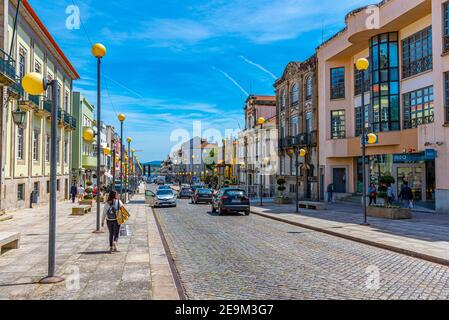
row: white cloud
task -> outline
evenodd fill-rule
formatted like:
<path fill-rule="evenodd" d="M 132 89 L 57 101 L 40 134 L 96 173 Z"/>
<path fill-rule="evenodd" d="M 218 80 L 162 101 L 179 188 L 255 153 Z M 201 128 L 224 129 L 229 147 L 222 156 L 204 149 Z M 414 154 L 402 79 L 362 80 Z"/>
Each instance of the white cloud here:
<path fill-rule="evenodd" d="M 212 67 L 215 71 L 216 70 L 222 74 L 238 88 L 241 92 L 245 94 L 245 96 L 249 96 L 248 92 L 233 78 L 226 72 L 214 66 Z"/>
<path fill-rule="evenodd" d="M 269 75 L 275 80 L 278 78 L 271 72 L 261 65 L 254 62 L 250 60 L 243 56 L 241 56 L 239 57 L 247 63 L 254 66 L 265 73 Z"/>

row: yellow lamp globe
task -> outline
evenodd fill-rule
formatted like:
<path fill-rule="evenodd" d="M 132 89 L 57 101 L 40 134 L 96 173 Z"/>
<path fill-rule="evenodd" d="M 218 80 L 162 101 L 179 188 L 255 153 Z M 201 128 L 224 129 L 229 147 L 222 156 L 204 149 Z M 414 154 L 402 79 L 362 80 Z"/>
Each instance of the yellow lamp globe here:
<path fill-rule="evenodd" d="M 266 121 L 266 119 L 262 117 L 261 116 L 258 120 L 258 124 L 261 125 L 265 123 Z"/>
<path fill-rule="evenodd" d="M 90 142 L 94 140 L 94 136 L 95 136 L 94 132 L 92 128 L 84 128 L 83 131 L 83 136 L 84 140 L 88 141 Z"/>
<path fill-rule="evenodd" d="M 357 70 L 361 71 L 365 71 L 368 70 L 369 66 L 369 61 L 365 58 L 361 58 L 357 60 L 356 65 Z"/>
<path fill-rule="evenodd" d="M 305 149 L 301 149 L 299 152 L 299 154 L 301 157 L 305 157 L 307 155 L 307 151 Z"/>
<path fill-rule="evenodd" d="M 127 138 L 127 142 L 130 143 L 132 142 L 132 138 Z"/>
<path fill-rule="evenodd" d="M 109 147 L 105 147 L 103 150 L 104 152 L 104 154 L 109 155 L 111 154 L 111 149 Z"/>
<path fill-rule="evenodd" d="M 105 46 L 103 44 L 99 43 L 93 45 L 92 49 L 92 53 L 94 57 L 99 58 L 101 58 L 105 56 L 107 51 Z"/>
<path fill-rule="evenodd" d="M 22 86 L 24 90 L 28 93 L 32 95 L 40 95 L 45 92 L 46 88 L 46 87 L 43 76 L 40 73 L 34 72 L 25 75 L 22 80 Z"/>
<path fill-rule="evenodd" d="M 123 114 L 119 114 L 118 116 L 118 120 L 121 122 L 125 121 L 126 119 L 125 115 Z"/>
<path fill-rule="evenodd" d="M 369 144 L 373 144 L 377 143 L 378 139 L 377 135 L 373 133 L 369 133 L 371 134 L 368 134 L 368 142 Z"/>
<path fill-rule="evenodd" d="M 134 153 L 135 153 L 135 149 L 131 149 L 131 152 Z"/>

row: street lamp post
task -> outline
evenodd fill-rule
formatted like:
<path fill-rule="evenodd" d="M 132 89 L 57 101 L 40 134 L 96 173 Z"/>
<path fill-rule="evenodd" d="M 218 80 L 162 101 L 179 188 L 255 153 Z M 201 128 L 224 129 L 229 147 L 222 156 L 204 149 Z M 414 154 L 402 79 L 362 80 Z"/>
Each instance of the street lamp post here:
<path fill-rule="evenodd" d="M 362 133 L 361 131 L 362 137 L 361 141 L 362 147 L 362 163 L 363 173 L 362 171 L 363 182 L 362 191 L 363 197 L 362 201 L 363 207 L 364 223 L 363 221 L 362 225 L 369 225 L 367 219 L 367 188 L 366 165 L 366 138 L 365 103 L 365 89 L 364 91 L 365 83 L 365 73 L 369 67 L 369 62 L 366 58 L 361 58 L 356 62 L 356 66 L 357 70 L 361 72 L 361 89 L 362 93 L 361 98 L 361 102 L 362 124 Z"/>
<path fill-rule="evenodd" d="M 257 122 L 260 127 L 260 138 L 259 143 L 260 141 L 259 155 L 259 159 L 262 155 L 263 137 L 263 126 L 266 122 L 265 118 L 261 117 L 260 117 Z M 262 163 L 261 161 L 259 177 L 260 183 L 260 206 L 263 206 L 263 192 L 262 171 Z"/>
<path fill-rule="evenodd" d="M 103 44 L 97 43 L 92 48 L 92 52 L 93 56 L 97 59 L 97 182 L 96 207 L 97 211 L 96 222 L 96 229 L 95 233 L 101 233 L 100 219 L 101 191 L 101 156 L 102 152 L 101 137 L 101 60 L 106 54 L 106 49 Z"/>
<path fill-rule="evenodd" d="M 296 168 L 296 213 L 299 213 L 299 188 L 300 184 L 299 179 L 299 169 L 300 165 L 299 161 L 299 157 L 305 157 L 307 153 L 308 152 L 304 149 L 301 149 L 297 152 L 295 152 L 296 156 L 295 166 Z"/>
<path fill-rule="evenodd" d="M 125 201 L 127 199 L 123 199 L 123 181 L 124 183 L 123 174 L 124 176 L 123 167 L 124 150 L 123 137 L 123 124 L 126 119 L 125 115 L 121 114 L 118 115 L 118 119 L 120 122 L 120 133 L 121 131 L 120 138 L 120 182 L 121 180 L 120 189 L 120 199 L 121 197 L 122 201 Z"/>
<path fill-rule="evenodd" d="M 131 146 L 132 138 L 127 138 L 128 148 L 128 162 L 127 179 L 127 185 L 128 197 L 130 197 L 131 193 L 130 191 L 131 187 L 130 179 L 131 173 Z"/>
<path fill-rule="evenodd" d="M 48 81 L 43 79 L 42 75 L 38 73 L 28 73 L 22 80 L 23 89 L 29 94 L 34 95 L 41 95 L 46 91 L 48 87 L 52 87 L 52 106 L 51 115 L 52 119 L 51 126 L 51 148 L 50 171 L 50 197 L 49 220 L 49 235 L 48 258 L 48 276 L 41 280 L 40 283 L 45 284 L 50 284 L 62 282 L 64 279 L 60 277 L 56 276 L 56 216 L 57 186 L 57 155 L 58 149 L 57 145 L 58 131 L 59 88 L 57 80 Z"/>

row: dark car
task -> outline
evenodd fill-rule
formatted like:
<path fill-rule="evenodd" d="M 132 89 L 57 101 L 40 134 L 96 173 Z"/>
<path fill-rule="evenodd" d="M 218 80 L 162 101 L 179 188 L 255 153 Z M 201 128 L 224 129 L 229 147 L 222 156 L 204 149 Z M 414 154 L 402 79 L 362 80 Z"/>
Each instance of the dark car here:
<path fill-rule="evenodd" d="M 182 199 L 183 198 L 191 198 L 193 194 L 193 190 L 189 187 L 182 187 L 179 193 L 178 198 Z"/>
<path fill-rule="evenodd" d="M 236 188 L 224 188 L 219 191 L 213 199 L 212 204 L 212 212 L 217 212 L 222 215 L 228 212 L 242 212 L 246 215 L 250 215 L 250 201 L 247 195 L 245 190 Z"/>
<path fill-rule="evenodd" d="M 193 204 L 204 203 L 212 203 L 213 199 L 213 194 L 212 190 L 204 188 L 200 189 L 197 189 L 193 195 L 191 199 Z"/>

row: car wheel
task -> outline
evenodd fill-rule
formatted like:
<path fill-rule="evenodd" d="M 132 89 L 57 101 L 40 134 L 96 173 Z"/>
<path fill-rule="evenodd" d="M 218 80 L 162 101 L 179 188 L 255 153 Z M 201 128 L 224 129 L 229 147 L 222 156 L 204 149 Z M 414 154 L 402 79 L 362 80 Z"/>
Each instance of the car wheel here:
<path fill-rule="evenodd" d="M 250 210 L 246 210 L 248 211 L 245 211 L 245 215 L 248 216 L 250 215 Z"/>

